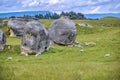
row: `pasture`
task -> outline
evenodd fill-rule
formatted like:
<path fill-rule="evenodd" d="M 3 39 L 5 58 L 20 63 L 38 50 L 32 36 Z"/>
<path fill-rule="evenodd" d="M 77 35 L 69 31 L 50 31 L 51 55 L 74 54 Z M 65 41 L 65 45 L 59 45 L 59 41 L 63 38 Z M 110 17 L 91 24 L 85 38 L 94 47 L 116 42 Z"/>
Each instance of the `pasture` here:
<path fill-rule="evenodd" d="M 74 20 L 75 24 L 76 22 L 77 34 L 76 41 L 79 42 L 82 47 L 74 46 L 73 47 L 69 46 L 63 46 L 55 44 L 52 44 L 50 49 L 47 51 L 36 57 L 34 56 L 36 55 L 30 55 L 27 57 L 20 54 L 20 50 L 21 38 L 19 37 L 9 37 L 8 34 L 7 30 L 7 26 L 1 27 L 0 27 L 4 32 L 5 33 L 7 38 L 7 42 L 4 50 L 0 52 L 0 80 L 119 80 L 120 78 L 120 19 L 116 19 L 110 18 L 111 19 L 104 18 L 103 19 L 97 20 Z M 44 24 L 47 29 L 48 29 L 53 20 L 40 20 L 40 22 Z M 83 27 L 79 27 L 81 26 L 77 25 L 81 23 L 85 23 L 89 24 L 93 26 L 93 28 Z M 87 46 L 86 47 L 85 42 L 93 42 L 97 44 L 92 46 Z M 12 60 L 8 60 L 9 57 L 12 57 Z M 80 52 L 80 50 L 84 50 L 84 52 Z M 108 54 L 111 56 L 106 56 L 104 55 Z M 111 24 L 111 26 L 107 25 Z"/>

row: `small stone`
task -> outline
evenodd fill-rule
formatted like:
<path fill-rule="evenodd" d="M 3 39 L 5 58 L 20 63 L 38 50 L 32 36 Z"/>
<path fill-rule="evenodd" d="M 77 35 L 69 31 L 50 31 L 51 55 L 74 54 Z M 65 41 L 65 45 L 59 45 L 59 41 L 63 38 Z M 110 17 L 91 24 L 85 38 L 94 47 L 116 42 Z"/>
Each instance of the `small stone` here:
<path fill-rule="evenodd" d="M 77 41 L 75 41 L 76 44 L 81 44 Z"/>
<path fill-rule="evenodd" d="M 8 49 L 10 49 L 10 46 L 8 46 Z"/>
<path fill-rule="evenodd" d="M 12 57 L 8 57 L 7 60 L 10 61 L 12 60 Z"/>
<path fill-rule="evenodd" d="M 84 43 L 86 44 L 84 45 L 89 46 L 89 43 L 87 42 Z"/>
<path fill-rule="evenodd" d="M 73 47 L 73 45 L 66 45 L 69 47 Z"/>
<path fill-rule="evenodd" d="M 94 42 L 90 42 L 88 43 L 92 46 L 96 45 L 96 43 Z"/>
<path fill-rule="evenodd" d="M 84 48 L 80 45 L 78 45 L 79 48 Z"/>
<path fill-rule="evenodd" d="M 95 46 L 97 44 L 94 42 L 85 42 L 85 45 L 88 46 Z"/>
<path fill-rule="evenodd" d="M 83 48 L 82 50 L 81 48 L 80 52 L 84 52 Z"/>
<path fill-rule="evenodd" d="M 110 54 L 105 54 L 105 57 L 110 57 Z"/>

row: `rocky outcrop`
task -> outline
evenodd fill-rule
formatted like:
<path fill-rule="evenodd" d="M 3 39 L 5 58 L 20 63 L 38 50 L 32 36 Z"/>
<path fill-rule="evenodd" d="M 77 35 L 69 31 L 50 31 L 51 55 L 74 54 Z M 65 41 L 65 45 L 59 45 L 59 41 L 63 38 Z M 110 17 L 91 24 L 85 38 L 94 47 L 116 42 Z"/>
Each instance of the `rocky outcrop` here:
<path fill-rule="evenodd" d="M 4 21 L 2 20 L 0 20 L 0 26 L 4 26 Z"/>
<path fill-rule="evenodd" d="M 65 45 L 69 45 L 73 44 L 76 38 L 76 30 L 75 23 L 71 20 L 67 18 L 60 18 L 62 19 L 58 19 L 53 22 L 48 30 L 50 37 L 51 40 L 55 43 Z"/>
<path fill-rule="evenodd" d="M 0 50 L 3 50 L 5 46 L 6 42 L 6 38 L 2 30 L 0 30 Z"/>
<path fill-rule="evenodd" d="M 38 21 L 36 20 L 32 21 L 31 21 L 27 23 L 24 29 L 24 33 L 22 38 L 21 49 L 21 53 L 27 56 L 29 55 L 27 54 L 35 53 L 36 55 L 36 56 L 40 54 L 44 51 L 49 49 L 49 46 L 50 42 L 48 33 L 44 26 Z"/>
<path fill-rule="evenodd" d="M 16 18 L 12 18 L 8 21 L 8 25 L 9 31 L 8 29 L 10 36 L 14 37 L 15 36 L 22 36 L 24 31 L 25 24 L 30 21 L 34 20 L 34 18 L 30 18 L 22 17 L 18 17 Z"/>

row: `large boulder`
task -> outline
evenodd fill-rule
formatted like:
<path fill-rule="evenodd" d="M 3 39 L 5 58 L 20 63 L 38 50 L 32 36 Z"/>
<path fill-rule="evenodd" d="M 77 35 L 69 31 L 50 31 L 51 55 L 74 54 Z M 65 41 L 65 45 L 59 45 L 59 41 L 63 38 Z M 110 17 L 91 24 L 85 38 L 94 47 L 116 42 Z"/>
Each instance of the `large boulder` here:
<path fill-rule="evenodd" d="M 75 23 L 71 20 L 67 18 L 62 18 L 58 19 L 53 22 L 48 30 L 50 38 L 54 43 L 65 45 L 70 45 L 74 43 L 76 38 L 76 30 Z"/>
<path fill-rule="evenodd" d="M 21 54 L 23 54 L 27 56 L 29 55 L 27 54 L 35 53 L 36 55 L 36 56 L 42 53 L 43 51 L 48 50 L 50 41 L 49 38 L 49 36 L 47 30 L 45 28 L 39 21 L 35 20 L 33 21 L 31 21 L 27 23 L 24 29 L 24 32 L 21 45 Z"/>
<path fill-rule="evenodd" d="M 8 25 L 9 31 L 10 36 L 14 37 L 17 36 L 22 36 L 24 31 L 25 24 L 30 21 L 34 20 L 34 18 L 22 17 L 18 17 L 16 18 L 12 18 L 8 21 Z"/>
<path fill-rule="evenodd" d="M 0 26 L 4 26 L 4 21 L 2 20 L 0 20 Z"/>
<path fill-rule="evenodd" d="M 6 38 L 2 30 L 0 30 L 0 50 L 3 50 L 6 43 Z"/>

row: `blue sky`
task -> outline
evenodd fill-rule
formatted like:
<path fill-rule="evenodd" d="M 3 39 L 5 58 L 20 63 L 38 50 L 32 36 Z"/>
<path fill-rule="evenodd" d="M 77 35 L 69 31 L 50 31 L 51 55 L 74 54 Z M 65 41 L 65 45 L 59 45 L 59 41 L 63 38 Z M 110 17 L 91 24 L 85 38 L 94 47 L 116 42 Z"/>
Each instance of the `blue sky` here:
<path fill-rule="evenodd" d="M 120 13 L 120 0 L 0 0 L 0 13 L 5 12 L 9 12 L 24 11 L 40 11 L 38 10 L 43 11 L 43 10 L 47 11 L 51 11 L 59 13 L 59 12 L 64 11 L 72 11 L 84 13 L 86 14 L 87 13 Z"/>

